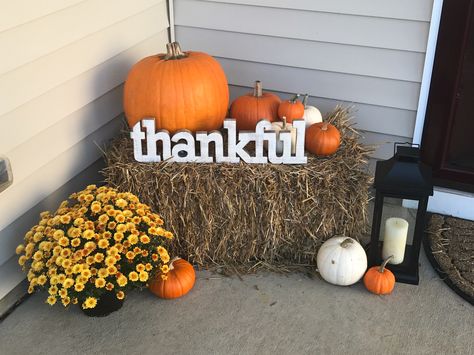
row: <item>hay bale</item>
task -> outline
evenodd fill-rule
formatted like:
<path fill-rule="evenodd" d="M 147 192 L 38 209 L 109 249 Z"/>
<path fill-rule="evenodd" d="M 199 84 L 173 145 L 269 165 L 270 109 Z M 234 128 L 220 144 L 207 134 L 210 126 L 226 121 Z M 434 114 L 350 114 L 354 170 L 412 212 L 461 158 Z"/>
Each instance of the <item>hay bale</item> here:
<path fill-rule="evenodd" d="M 219 164 L 139 163 L 134 160 L 131 140 L 128 135 L 120 137 L 113 141 L 106 154 L 107 166 L 103 171 L 107 182 L 118 189 L 132 192 L 162 215 L 168 229 L 172 230 L 176 237 L 171 253 L 181 256 L 202 267 L 221 267 L 225 271 L 249 272 L 261 267 L 277 271 L 287 271 L 300 267 L 315 265 L 317 250 L 323 241 L 336 234 L 342 234 L 358 238 L 367 228 L 368 188 L 372 180 L 367 171 L 367 159 L 371 149 L 360 144 L 357 131 L 351 127 L 350 109 L 338 107 L 327 119 L 341 130 L 342 144 L 337 153 L 329 158 L 321 158 L 310 155 L 306 165 L 285 165 Z"/>

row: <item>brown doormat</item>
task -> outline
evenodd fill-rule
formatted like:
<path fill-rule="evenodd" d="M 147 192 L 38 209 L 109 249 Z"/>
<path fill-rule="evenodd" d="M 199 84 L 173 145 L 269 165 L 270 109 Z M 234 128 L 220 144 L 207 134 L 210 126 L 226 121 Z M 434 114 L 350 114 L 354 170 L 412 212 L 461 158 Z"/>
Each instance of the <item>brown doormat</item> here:
<path fill-rule="evenodd" d="M 450 287 L 463 298 L 474 305 L 474 222 L 452 217 L 435 214 L 430 214 L 428 226 L 423 240 L 425 252 L 431 264 L 445 282 Z"/>

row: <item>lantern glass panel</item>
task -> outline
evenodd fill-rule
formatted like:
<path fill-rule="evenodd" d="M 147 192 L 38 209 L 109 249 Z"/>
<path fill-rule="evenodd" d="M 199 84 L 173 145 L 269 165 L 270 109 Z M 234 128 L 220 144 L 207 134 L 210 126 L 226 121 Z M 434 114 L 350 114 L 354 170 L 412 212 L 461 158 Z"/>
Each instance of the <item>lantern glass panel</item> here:
<path fill-rule="evenodd" d="M 410 267 L 413 262 L 417 262 L 418 258 L 413 255 L 413 244 L 417 210 L 418 200 L 404 200 L 396 198 L 392 198 L 384 197 L 380 225 L 380 230 L 378 238 L 379 244 L 379 253 L 378 257 L 380 263 L 390 255 L 394 256 L 388 266 L 389 269 Z M 405 208 L 402 206 L 408 206 L 411 208 Z"/>

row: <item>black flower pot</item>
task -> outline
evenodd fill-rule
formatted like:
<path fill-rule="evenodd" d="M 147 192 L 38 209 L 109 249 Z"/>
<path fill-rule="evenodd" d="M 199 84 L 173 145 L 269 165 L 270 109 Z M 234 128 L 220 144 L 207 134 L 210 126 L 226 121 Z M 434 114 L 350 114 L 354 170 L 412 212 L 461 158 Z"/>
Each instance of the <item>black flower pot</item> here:
<path fill-rule="evenodd" d="M 123 306 L 123 300 L 119 300 L 114 292 L 107 292 L 102 294 L 98 300 L 96 307 L 92 308 L 83 309 L 81 303 L 80 305 L 82 310 L 85 315 L 92 317 L 103 317 L 109 315 L 109 314 L 118 310 Z"/>

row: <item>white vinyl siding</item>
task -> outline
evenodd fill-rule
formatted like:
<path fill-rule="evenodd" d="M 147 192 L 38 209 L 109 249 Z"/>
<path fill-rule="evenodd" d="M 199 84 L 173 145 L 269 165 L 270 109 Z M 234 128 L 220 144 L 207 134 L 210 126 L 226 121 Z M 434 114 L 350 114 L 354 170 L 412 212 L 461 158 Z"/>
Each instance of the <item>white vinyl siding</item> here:
<path fill-rule="evenodd" d="M 97 160 L 102 154 L 100 146 L 117 133 L 123 125 L 122 102 L 123 82 L 128 71 L 134 63 L 146 56 L 164 51 L 168 38 L 168 24 L 167 5 L 166 0 L 86 0 L 80 1 L 66 0 L 48 0 L 37 2 L 23 0 L 9 3 L 0 13 L 0 46 L 2 53 L 0 64 L 0 122 L 1 126 L 0 153 L 10 159 L 13 171 L 14 183 L 0 195 L 0 266 L 14 254 L 13 246 L 22 239 L 21 233 L 12 240 L 3 233 L 19 217 Z"/>
<path fill-rule="evenodd" d="M 388 158 L 393 152 L 393 141 L 411 141 L 418 103 L 433 0 L 408 1 L 368 0 L 359 1 L 341 0 L 337 1 L 329 0 L 174 0 L 174 16 L 176 38 L 184 49 L 191 49 L 204 51 L 216 57 L 222 64 L 229 82 L 232 99 L 246 92 L 255 80 L 261 80 L 265 88 L 287 98 L 292 93 L 310 93 L 310 103 L 316 105 L 324 112 L 330 111 L 339 103 L 354 104 L 357 127 L 363 131 L 364 142 L 381 145 L 374 154 L 375 158 Z"/>

